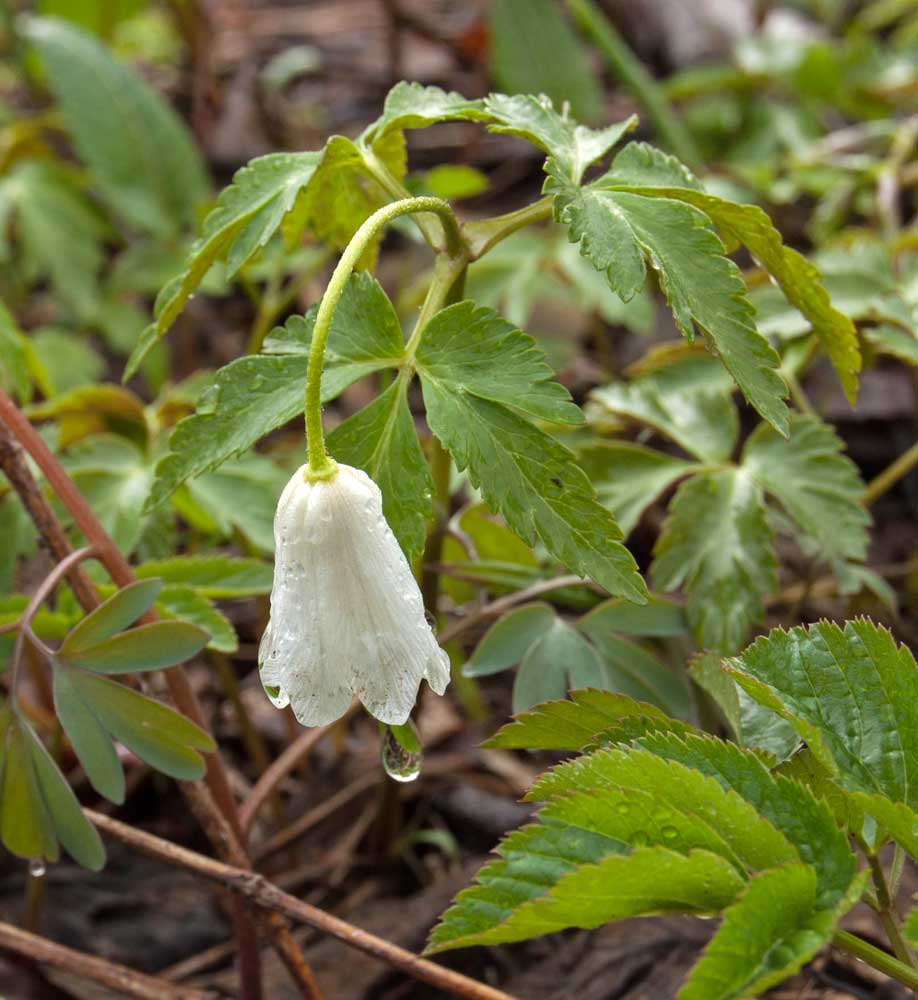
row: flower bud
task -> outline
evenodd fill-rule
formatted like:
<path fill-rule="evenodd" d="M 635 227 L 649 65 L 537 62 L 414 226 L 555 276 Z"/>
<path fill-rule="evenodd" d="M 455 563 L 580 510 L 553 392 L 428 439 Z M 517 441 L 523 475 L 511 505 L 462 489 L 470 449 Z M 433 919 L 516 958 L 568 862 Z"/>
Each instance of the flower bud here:
<path fill-rule="evenodd" d="M 407 560 L 383 515 L 380 489 L 363 471 L 341 464 L 333 478 L 309 482 L 303 465 L 293 476 L 281 495 L 274 522 L 276 553 L 270 619 L 258 651 L 261 680 L 272 702 L 280 708 L 290 705 L 298 721 L 305 726 L 325 725 L 341 717 L 356 696 L 373 716 L 390 726 L 405 723 L 415 702 L 422 677 L 441 695 L 449 684 L 449 657 L 439 646 L 426 619 L 422 597 Z"/>

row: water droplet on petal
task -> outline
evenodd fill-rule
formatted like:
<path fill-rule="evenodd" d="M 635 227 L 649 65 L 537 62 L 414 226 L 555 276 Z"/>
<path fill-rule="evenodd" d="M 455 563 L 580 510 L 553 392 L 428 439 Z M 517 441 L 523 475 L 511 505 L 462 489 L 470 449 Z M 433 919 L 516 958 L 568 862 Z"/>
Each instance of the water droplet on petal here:
<path fill-rule="evenodd" d="M 402 746 L 392 731 L 386 728 L 383 740 L 381 757 L 382 765 L 387 774 L 392 780 L 402 783 L 414 781 L 419 776 L 424 755 L 420 752 L 413 753 Z"/>
<path fill-rule="evenodd" d="M 44 860 L 40 858 L 34 858 L 29 861 L 28 869 L 30 877 L 39 878 L 44 876 L 46 872 L 46 866 Z"/>

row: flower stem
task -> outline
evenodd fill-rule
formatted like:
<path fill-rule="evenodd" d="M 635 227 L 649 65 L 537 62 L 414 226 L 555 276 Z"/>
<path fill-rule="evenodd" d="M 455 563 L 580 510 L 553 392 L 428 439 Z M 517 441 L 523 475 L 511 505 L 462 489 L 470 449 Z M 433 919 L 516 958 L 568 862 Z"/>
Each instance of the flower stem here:
<path fill-rule="evenodd" d="M 321 380 L 325 348 L 335 310 L 349 278 L 357 263 L 381 228 L 397 217 L 408 214 L 428 212 L 437 214 L 442 221 L 449 256 L 464 257 L 464 242 L 451 207 L 442 199 L 431 197 L 408 198 L 385 205 L 370 216 L 357 231 L 342 255 L 332 275 L 317 312 L 308 361 L 305 391 L 305 414 L 308 454 L 307 477 L 312 481 L 330 478 L 335 474 L 336 465 L 326 452 L 322 425 L 321 406 Z"/>
<path fill-rule="evenodd" d="M 832 943 L 841 950 L 863 961 L 867 964 L 902 983 L 913 990 L 918 990 L 918 971 L 859 937 L 844 930 L 836 930 L 832 938 Z"/>
<path fill-rule="evenodd" d="M 874 479 L 869 484 L 863 499 L 864 506 L 869 506 L 918 465 L 918 441 L 905 452 Z"/>

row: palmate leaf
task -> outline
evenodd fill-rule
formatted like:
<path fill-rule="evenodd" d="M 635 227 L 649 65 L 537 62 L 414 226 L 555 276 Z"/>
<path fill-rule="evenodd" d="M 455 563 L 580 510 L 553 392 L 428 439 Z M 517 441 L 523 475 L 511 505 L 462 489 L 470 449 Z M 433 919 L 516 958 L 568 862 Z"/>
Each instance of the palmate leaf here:
<path fill-rule="evenodd" d="M 178 114 L 149 85 L 116 58 L 101 42 L 68 21 L 56 18 L 33 18 L 27 22 L 25 34 L 37 49 L 65 123 L 80 157 L 88 165 L 94 181 L 118 213 L 133 225 L 161 236 L 170 236 L 194 221 L 194 212 L 207 193 L 207 173 L 192 138 Z"/>
<path fill-rule="evenodd" d="M 681 484 L 656 545 L 652 572 L 657 585 L 663 590 L 671 590 L 684 585 L 688 593 L 687 617 L 700 646 L 724 652 L 734 652 L 742 646 L 750 626 L 764 615 L 763 597 L 777 585 L 776 560 L 761 489 L 743 469 L 727 468 L 717 472 L 701 473 Z"/>
<path fill-rule="evenodd" d="M 147 505 L 149 509 L 164 501 L 184 480 L 215 468 L 232 456 L 241 454 L 263 436 L 302 413 L 307 357 L 315 316 L 315 308 L 306 315 L 293 317 L 266 342 L 266 348 L 276 353 L 239 358 L 216 373 L 213 386 L 199 404 L 197 412 L 179 422 L 170 439 L 170 451 L 159 462 Z M 400 328 L 389 299 L 371 276 L 359 273 L 349 280 L 331 325 L 322 382 L 323 400 L 334 398 L 349 384 L 367 374 L 398 364 L 404 349 Z"/>
<path fill-rule="evenodd" d="M 340 461 L 364 470 L 376 483 L 382 492 L 384 516 L 409 559 L 422 550 L 426 540 L 427 524 L 432 515 L 432 481 L 407 401 L 407 380 L 399 378 L 371 403 L 339 425 L 328 437 L 328 450 Z"/>
<path fill-rule="evenodd" d="M 646 599 L 646 588 L 629 551 L 620 543 L 621 533 L 608 511 L 598 503 L 588 480 L 566 447 L 505 406 L 467 393 L 422 373 L 423 390 L 428 422 L 461 469 L 468 468 L 473 484 L 480 489 L 486 501 L 525 542 L 532 543 L 538 536 L 552 554 L 576 572 L 589 576 L 610 592 L 642 604 Z"/>
<path fill-rule="evenodd" d="M 646 277 L 645 258 L 656 272 L 680 330 L 691 341 L 698 327 L 705 335 L 752 405 L 783 434 L 787 428 L 786 386 L 777 370 L 780 358 L 754 325 L 754 312 L 737 266 L 728 258 L 707 214 L 684 201 L 656 197 L 625 187 L 591 185 L 582 188 L 568 179 L 561 167 L 550 158 L 546 191 L 554 197 L 555 218 L 568 227 L 571 240 L 581 245 L 581 252 L 607 277 L 613 289 L 626 301 L 643 287 Z"/>
<path fill-rule="evenodd" d="M 748 439 L 744 448 L 742 464 L 764 489 L 777 498 L 806 534 L 814 539 L 829 558 L 840 560 L 862 560 L 866 554 L 870 516 L 861 504 L 865 487 L 855 464 L 842 454 L 842 443 L 830 426 L 811 416 L 796 415 L 791 418 L 789 439 L 781 438 L 765 425 L 760 425 Z"/>

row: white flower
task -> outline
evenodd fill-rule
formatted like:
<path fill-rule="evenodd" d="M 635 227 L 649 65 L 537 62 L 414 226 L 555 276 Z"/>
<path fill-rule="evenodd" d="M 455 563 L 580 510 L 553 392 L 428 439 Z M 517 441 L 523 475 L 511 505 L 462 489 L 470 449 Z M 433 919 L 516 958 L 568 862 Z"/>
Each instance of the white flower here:
<path fill-rule="evenodd" d="M 291 705 L 297 720 L 305 726 L 325 725 L 341 717 L 356 696 L 378 720 L 392 725 L 405 723 L 415 702 L 422 677 L 441 695 L 449 683 L 449 657 L 439 646 L 426 619 L 422 597 L 407 560 L 382 513 L 382 498 L 378 487 L 363 471 L 341 464 L 333 478 L 311 482 L 304 479 L 305 465 L 292 476 L 280 498 L 274 522 L 276 557 L 270 619 L 258 651 L 262 682 L 276 707 Z"/>

